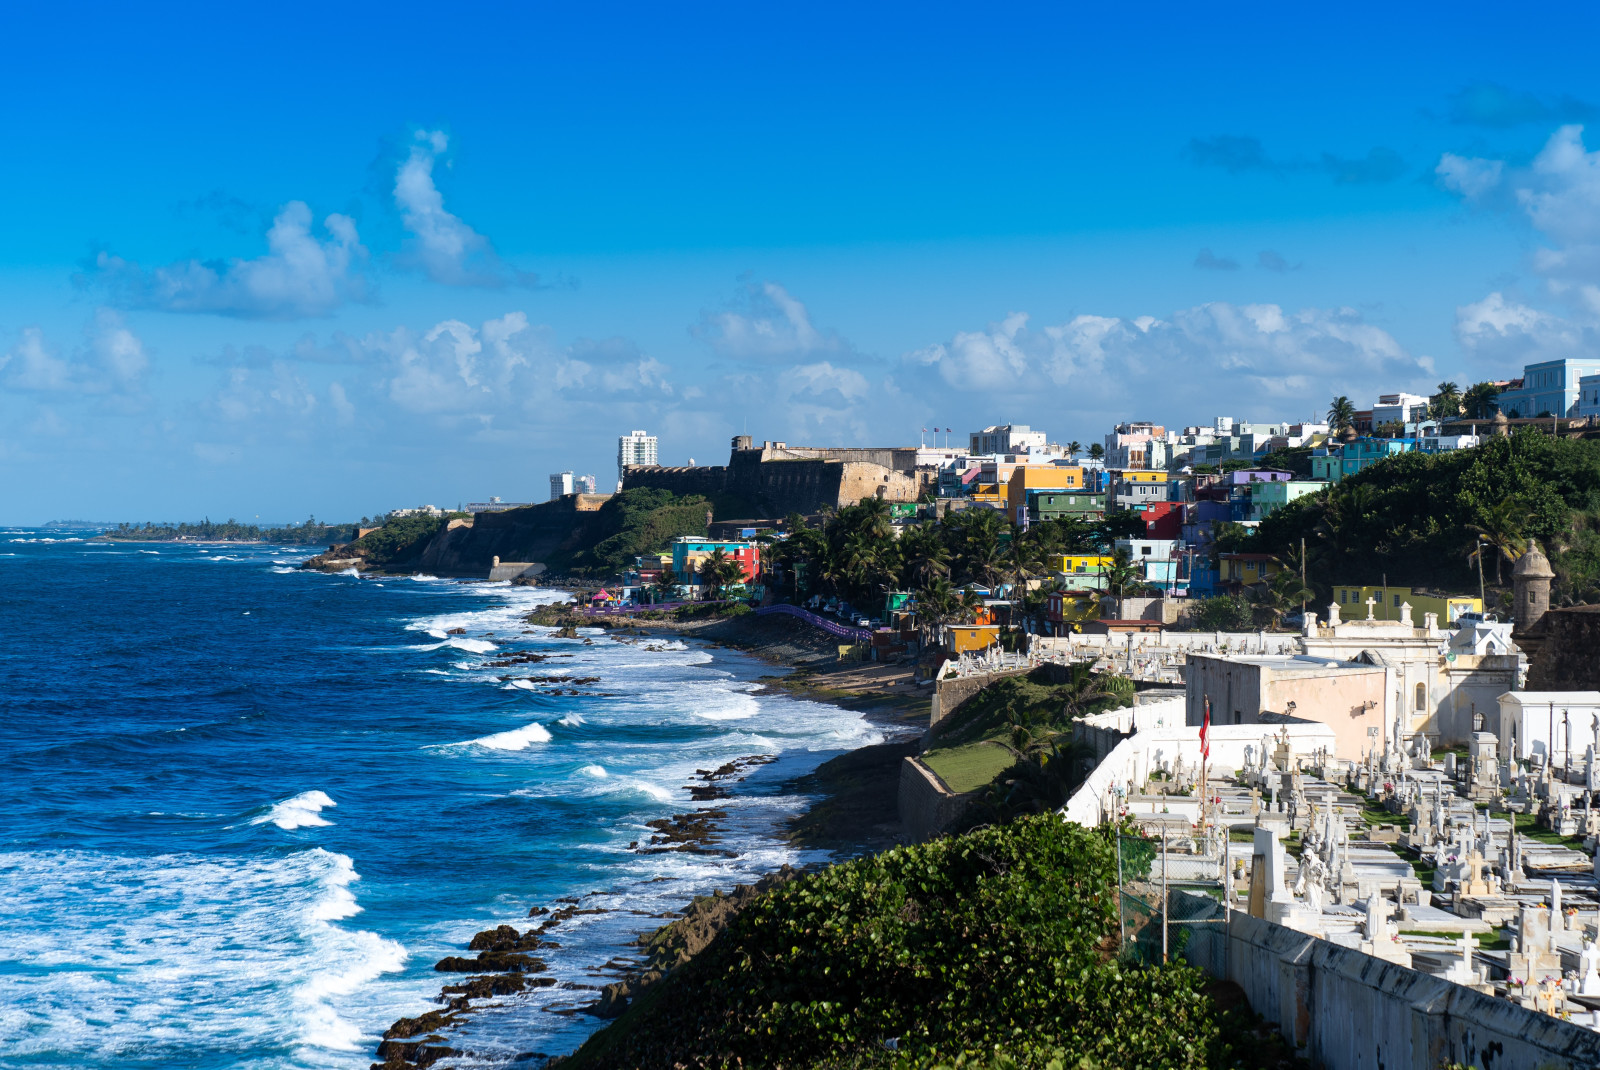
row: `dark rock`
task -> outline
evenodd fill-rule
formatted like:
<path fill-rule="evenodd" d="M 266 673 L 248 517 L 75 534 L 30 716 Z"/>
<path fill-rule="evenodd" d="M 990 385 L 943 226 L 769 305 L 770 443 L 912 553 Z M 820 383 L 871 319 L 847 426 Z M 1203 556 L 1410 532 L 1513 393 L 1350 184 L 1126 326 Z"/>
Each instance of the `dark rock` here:
<path fill-rule="evenodd" d="M 474 959 L 455 956 L 445 958 L 436 963 L 434 969 L 439 972 L 540 972 L 546 969 L 545 961 L 526 954 L 513 952 L 483 951 Z"/>

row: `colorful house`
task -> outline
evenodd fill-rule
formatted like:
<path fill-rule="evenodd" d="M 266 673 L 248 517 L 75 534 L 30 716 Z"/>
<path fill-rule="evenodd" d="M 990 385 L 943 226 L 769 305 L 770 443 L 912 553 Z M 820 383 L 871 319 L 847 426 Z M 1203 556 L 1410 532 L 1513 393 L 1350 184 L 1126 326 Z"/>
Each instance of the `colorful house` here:
<path fill-rule="evenodd" d="M 1251 505 L 1248 519 L 1262 520 L 1289 502 L 1326 488 L 1330 484 L 1319 480 L 1290 480 L 1286 481 L 1258 482 L 1251 485 Z"/>
<path fill-rule="evenodd" d="M 1255 553 L 1224 553 L 1219 555 L 1219 574 L 1217 584 L 1219 588 L 1235 594 L 1240 590 L 1266 580 L 1279 571 L 1281 567 L 1271 555 Z"/>
<path fill-rule="evenodd" d="M 1152 502 L 1135 506 L 1132 511 L 1138 514 L 1146 526 L 1145 535 L 1148 540 L 1175 540 L 1180 537 L 1184 518 L 1185 503 L 1176 501 Z"/>
<path fill-rule="evenodd" d="M 1037 492 L 1047 492 L 1050 497 L 1070 492 L 1084 492 L 1083 469 L 1071 466 L 1041 465 L 1018 465 L 1012 469 L 1006 482 L 1008 515 L 1017 523 L 1024 524 L 1030 519 L 1030 498 Z"/>
<path fill-rule="evenodd" d="M 1465 613 L 1483 613 L 1483 602 L 1476 596 L 1442 594 L 1421 588 L 1393 586 L 1365 586 L 1345 585 L 1334 587 L 1333 600 L 1340 605 L 1342 619 L 1348 620 L 1367 619 L 1370 607 L 1373 619 L 1397 621 L 1402 618 L 1402 606 L 1410 604 L 1413 622 L 1418 628 L 1423 626 L 1425 613 L 1434 613 L 1440 625 L 1454 624 Z M 1366 604 L 1369 597 L 1374 601 L 1371 607 Z"/>
<path fill-rule="evenodd" d="M 1413 438 L 1375 439 L 1363 438 L 1345 444 L 1340 448 L 1330 448 L 1326 456 L 1313 455 L 1311 462 L 1313 479 L 1335 483 L 1388 457 L 1416 450 L 1418 441 Z"/>
<path fill-rule="evenodd" d="M 1121 508 L 1130 508 L 1139 504 L 1172 500 L 1168 474 L 1163 470 L 1122 470 L 1111 473 L 1108 500 Z"/>
<path fill-rule="evenodd" d="M 756 544 L 740 541 L 723 541 L 688 537 L 676 538 L 671 544 L 673 570 L 681 580 L 698 571 L 700 564 L 716 550 L 721 549 L 728 557 L 738 561 L 742 567 L 745 583 L 753 582 L 760 573 L 760 548 Z"/>
<path fill-rule="evenodd" d="M 1066 554 L 1048 556 L 1044 562 L 1048 570 L 1071 591 L 1096 591 L 1103 588 L 1101 573 L 1113 560 L 1111 556 L 1097 555 Z"/>
<path fill-rule="evenodd" d="M 1082 491 L 1061 492 L 1057 490 L 1031 489 L 1027 493 L 1027 516 L 1030 523 L 1051 520 L 1060 517 L 1072 517 L 1086 521 L 1097 521 L 1105 515 L 1105 494 Z"/>
<path fill-rule="evenodd" d="M 1097 616 L 1099 609 L 1091 591 L 1052 591 L 1046 597 L 1044 617 L 1055 634 L 1063 634 L 1076 630 L 1076 626 Z"/>
<path fill-rule="evenodd" d="M 995 645 L 999 637 L 999 627 L 995 625 L 959 625 L 946 628 L 944 639 L 944 650 L 954 656 L 969 652 L 980 653 Z"/>

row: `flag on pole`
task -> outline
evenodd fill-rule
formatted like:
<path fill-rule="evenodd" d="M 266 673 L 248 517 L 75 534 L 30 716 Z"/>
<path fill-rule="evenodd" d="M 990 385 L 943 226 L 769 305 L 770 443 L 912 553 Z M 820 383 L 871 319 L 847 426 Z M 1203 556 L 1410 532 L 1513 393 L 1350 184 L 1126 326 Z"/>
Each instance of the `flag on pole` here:
<path fill-rule="evenodd" d="M 1203 722 L 1200 733 L 1200 751 L 1203 759 L 1209 759 L 1209 728 L 1211 721 L 1211 713 L 1209 697 L 1204 700 Z"/>

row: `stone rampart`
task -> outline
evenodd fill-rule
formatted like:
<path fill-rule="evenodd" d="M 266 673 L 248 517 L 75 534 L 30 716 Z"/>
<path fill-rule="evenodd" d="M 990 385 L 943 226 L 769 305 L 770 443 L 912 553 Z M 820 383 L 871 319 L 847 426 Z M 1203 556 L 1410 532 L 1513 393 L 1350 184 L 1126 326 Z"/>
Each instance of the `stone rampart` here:
<path fill-rule="evenodd" d="M 937 776 L 916 758 L 909 756 L 903 759 L 898 791 L 898 811 L 903 829 L 911 842 L 923 842 L 939 835 L 963 813 L 976 793 L 955 793 L 950 791 Z"/>
<path fill-rule="evenodd" d="M 1529 668 L 1526 691 L 1600 690 L 1600 606 L 1579 606 L 1551 610 L 1541 619 L 1542 640 Z"/>
<path fill-rule="evenodd" d="M 1220 905 L 1192 898 L 1172 913 L 1188 918 L 1208 909 L 1222 914 L 1213 924 L 1193 926 L 1184 952 L 1190 962 L 1209 974 L 1239 984 L 1253 1010 L 1275 1026 L 1312 1065 L 1333 1070 L 1368 1070 L 1375 1068 L 1430 1070 L 1449 1065 L 1481 1066 L 1501 1070 L 1553 1070 L 1600 1067 L 1600 1033 L 1436 977 L 1236 911 L 1222 913 Z"/>

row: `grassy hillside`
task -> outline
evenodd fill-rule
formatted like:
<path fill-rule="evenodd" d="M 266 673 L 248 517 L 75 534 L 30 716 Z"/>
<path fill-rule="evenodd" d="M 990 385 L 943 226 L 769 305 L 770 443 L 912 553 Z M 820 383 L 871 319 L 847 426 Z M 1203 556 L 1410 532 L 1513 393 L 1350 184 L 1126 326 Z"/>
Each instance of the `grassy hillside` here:
<path fill-rule="evenodd" d="M 621 1019 L 592 1038 L 561 1070 L 755 1066 L 792 1068 L 968 1066 L 1198 1068 L 1237 1065 L 1225 1036 L 1238 1037 L 1206 995 L 1200 975 L 1184 965 L 1144 966 L 1116 958 L 1115 854 L 1111 836 L 1045 815 L 843 863 L 779 886 L 753 901 L 705 950 L 647 989 Z"/>
<path fill-rule="evenodd" d="M 1018 752 L 1059 733 L 1070 733 L 1072 718 L 1128 703 L 1129 682 L 1108 677 L 1088 677 L 1087 667 L 1080 667 L 1071 683 L 1052 683 L 1049 669 L 1039 669 L 1025 676 L 1007 678 L 988 685 L 939 726 L 921 761 L 936 773 L 953 792 L 974 791 L 989 784 L 1018 764 Z M 1101 691 L 1114 692 L 1113 696 L 1094 697 Z"/>

